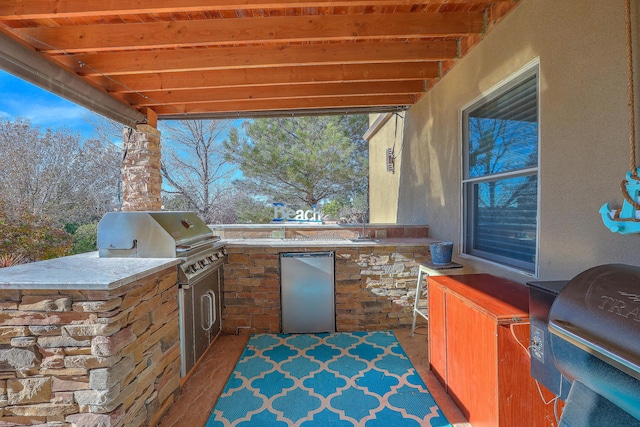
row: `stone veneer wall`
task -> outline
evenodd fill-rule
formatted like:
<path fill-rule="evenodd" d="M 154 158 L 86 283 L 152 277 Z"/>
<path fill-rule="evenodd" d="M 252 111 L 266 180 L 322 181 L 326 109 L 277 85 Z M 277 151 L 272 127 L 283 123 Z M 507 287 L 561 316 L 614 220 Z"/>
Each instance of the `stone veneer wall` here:
<path fill-rule="evenodd" d="M 315 247 L 277 248 L 273 247 L 237 246 L 229 245 L 228 249 L 228 262 L 224 267 L 224 289 L 223 332 L 228 334 L 265 332 L 276 333 L 281 332 L 280 315 L 279 252 L 296 252 L 336 250 L 336 331 L 354 331 L 392 329 L 409 326 L 412 320 L 412 310 L 419 264 L 431 258 L 427 246 L 368 246 L 343 248 Z"/>
<path fill-rule="evenodd" d="M 161 157 L 160 132 L 154 127 L 147 125 L 138 125 L 137 129 L 125 128 L 123 132 L 124 139 L 123 150 L 123 159 L 121 167 L 122 173 L 122 211 L 159 211 L 162 206 L 161 194 L 162 180 L 160 169 Z"/>
<path fill-rule="evenodd" d="M 180 357 L 176 268 L 172 267 L 110 291 L 70 290 L 0 290 L 0 425 L 32 425 L 94 427 L 155 425 L 178 394 L 180 382 Z"/>

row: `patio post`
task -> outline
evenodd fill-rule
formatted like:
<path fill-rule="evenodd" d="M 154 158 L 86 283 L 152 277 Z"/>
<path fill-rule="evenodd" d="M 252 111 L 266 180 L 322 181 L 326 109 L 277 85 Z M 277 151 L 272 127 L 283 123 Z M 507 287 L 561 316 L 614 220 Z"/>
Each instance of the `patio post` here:
<path fill-rule="evenodd" d="M 137 125 L 136 129 L 126 127 L 123 131 L 124 140 L 123 145 L 123 160 L 121 169 L 122 183 L 122 211 L 159 211 L 162 205 L 161 196 L 161 189 L 162 181 L 160 169 L 161 152 L 160 143 L 160 133 L 154 126 L 146 125 Z"/>

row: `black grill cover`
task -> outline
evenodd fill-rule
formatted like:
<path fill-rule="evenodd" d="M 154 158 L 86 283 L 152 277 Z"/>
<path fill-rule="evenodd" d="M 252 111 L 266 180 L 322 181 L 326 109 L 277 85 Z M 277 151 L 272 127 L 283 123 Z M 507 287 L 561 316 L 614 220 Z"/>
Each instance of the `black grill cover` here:
<path fill-rule="evenodd" d="M 549 329 L 552 334 L 551 343 L 556 364 L 560 372 L 571 381 L 578 381 L 640 420 L 640 267 L 617 264 L 612 264 L 592 268 L 580 274 L 570 281 L 555 299 L 549 314 Z"/>

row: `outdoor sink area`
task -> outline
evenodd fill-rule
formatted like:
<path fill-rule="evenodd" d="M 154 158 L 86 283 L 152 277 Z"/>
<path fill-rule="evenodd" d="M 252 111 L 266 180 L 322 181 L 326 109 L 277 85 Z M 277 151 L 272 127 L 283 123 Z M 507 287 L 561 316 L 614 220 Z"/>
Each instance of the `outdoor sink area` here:
<path fill-rule="evenodd" d="M 359 236 L 357 237 L 348 239 L 351 241 L 354 242 L 378 242 L 381 240 L 373 238 L 372 238 L 368 236 Z"/>

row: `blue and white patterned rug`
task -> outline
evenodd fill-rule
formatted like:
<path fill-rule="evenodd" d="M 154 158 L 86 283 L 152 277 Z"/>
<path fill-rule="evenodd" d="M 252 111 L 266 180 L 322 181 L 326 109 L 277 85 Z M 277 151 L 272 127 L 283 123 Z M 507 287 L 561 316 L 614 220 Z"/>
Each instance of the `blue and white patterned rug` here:
<path fill-rule="evenodd" d="M 349 427 L 358 426 L 369 427 L 450 426 L 392 332 L 388 331 L 288 335 L 264 334 L 252 336 L 213 411 L 206 427 L 238 426 L 247 427 L 309 427 L 322 426 Z"/>

